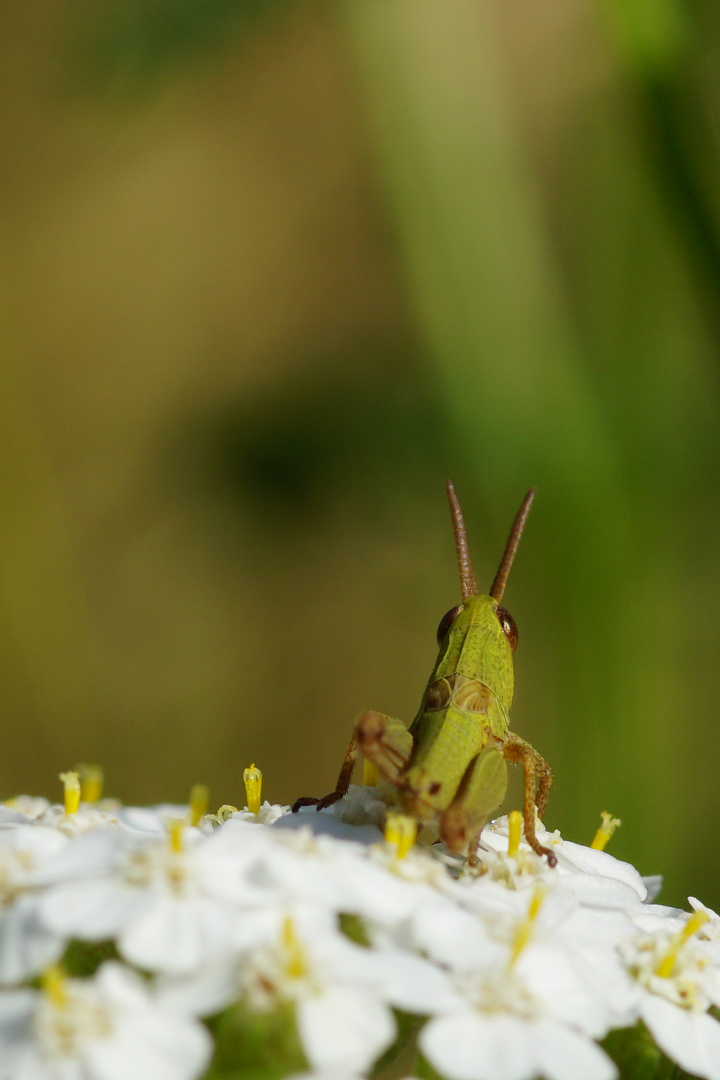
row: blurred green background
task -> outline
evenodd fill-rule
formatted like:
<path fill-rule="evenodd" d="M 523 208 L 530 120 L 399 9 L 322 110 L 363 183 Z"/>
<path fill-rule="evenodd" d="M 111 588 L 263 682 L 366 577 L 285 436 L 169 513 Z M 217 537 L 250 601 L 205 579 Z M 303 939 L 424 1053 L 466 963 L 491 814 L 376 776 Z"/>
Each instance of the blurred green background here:
<path fill-rule="evenodd" d="M 242 801 L 242 768 L 256 760 L 272 801 L 330 790 L 356 714 L 371 707 L 411 720 L 435 656 L 435 626 L 460 595 L 443 480 L 452 475 L 464 504 L 479 582 L 490 584 L 514 513 L 530 483 L 539 491 L 505 598 L 520 627 L 513 726 L 548 758 L 556 775 L 546 824 L 588 843 L 604 809 L 624 819 L 610 851 L 666 878 L 663 900 L 682 904 L 688 892 L 720 906 L 718 725 L 720 618 L 719 378 L 720 370 L 719 8 L 707 0 L 108 0 L 22 0 L 0 10 L 3 275 L 0 454 L 0 791 L 59 794 L 58 772 L 82 760 L 103 763 L 109 792 L 129 801 L 183 800 L 192 782 L 208 782 L 213 804 Z"/>

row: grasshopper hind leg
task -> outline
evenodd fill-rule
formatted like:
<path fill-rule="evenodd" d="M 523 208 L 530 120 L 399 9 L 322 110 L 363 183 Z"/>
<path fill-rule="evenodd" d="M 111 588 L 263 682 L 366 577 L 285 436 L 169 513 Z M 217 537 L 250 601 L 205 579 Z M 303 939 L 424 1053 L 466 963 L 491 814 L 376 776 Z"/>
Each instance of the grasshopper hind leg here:
<path fill-rule="evenodd" d="M 469 866 L 477 863 L 477 847 L 482 829 L 488 819 L 501 803 L 505 795 L 507 786 L 507 768 L 502 748 L 496 744 L 489 744 L 471 762 L 464 775 L 453 801 L 442 814 L 440 820 L 440 836 L 450 851 L 459 853 L 467 848 Z"/>
<path fill-rule="evenodd" d="M 523 818 L 526 841 L 539 856 L 546 856 L 549 866 L 554 867 L 558 859 L 550 849 L 541 845 L 537 838 L 535 828 L 535 811 L 541 818 L 544 814 L 552 781 L 552 773 L 549 765 L 529 743 L 509 731 L 502 745 L 503 756 L 509 761 L 522 764 L 524 771 L 524 795 Z"/>

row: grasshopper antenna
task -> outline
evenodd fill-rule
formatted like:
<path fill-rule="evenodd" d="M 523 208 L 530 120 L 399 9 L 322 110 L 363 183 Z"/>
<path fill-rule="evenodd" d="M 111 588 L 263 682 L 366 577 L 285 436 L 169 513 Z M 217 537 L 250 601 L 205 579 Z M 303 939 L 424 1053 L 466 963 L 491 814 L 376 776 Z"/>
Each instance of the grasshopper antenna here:
<path fill-rule="evenodd" d="M 499 603 L 501 603 L 509 574 L 519 543 L 536 491 L 533 486 L 527 493 L 513 523 L 501 563 L 493 582 L 489 595 Z"/>
<path fill-rule="evenodd" d="M 449 478 L 446 482 L 446 490 L 451 512 L 460 574 L 463 601 L 467 602 L 470 597 L 478 595 L 478 590 L 470 556 L 464 519 L 462 509 L 452 482 Z"/>

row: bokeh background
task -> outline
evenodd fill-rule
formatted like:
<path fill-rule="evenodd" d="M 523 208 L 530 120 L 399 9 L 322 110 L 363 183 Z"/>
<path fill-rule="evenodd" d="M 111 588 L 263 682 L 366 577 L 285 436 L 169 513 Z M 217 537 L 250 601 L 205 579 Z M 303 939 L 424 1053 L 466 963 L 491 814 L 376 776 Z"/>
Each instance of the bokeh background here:
<path fill-rule="evenodd" d="M 273 801 L 331 788 L 356 714 L 368 706 L 411 720 L 435 656 L 435 626 L 460 596 L 443 481 L 451 474 L 464 503 L 479 581 L 489 586 L 516 508 L 531 483 L 539 492 L 505 597 L 520 627 L 513 726 L 549 759 L 556 776 L 546 823 L 589 843 L 604 809 L 624 820 L 610 851 L 666 878 L 665 901 L 682 904 L 688 892 L 720 905 L 719 815 L 720 581 L 719 373 L 720 361 L 720 9 L 706 0 L 149 0 L 21 0 L 0 9 L 0 108 L 3 331 L 0 371 L 0 793 L 59 793 L 58 772 L 83 760 L 103 763 L 109 792 L 129 801 L 183 800 L 192 782 L 209 783 L 213 805 L 242 801 L 242 768 L 256 760 Z"/>

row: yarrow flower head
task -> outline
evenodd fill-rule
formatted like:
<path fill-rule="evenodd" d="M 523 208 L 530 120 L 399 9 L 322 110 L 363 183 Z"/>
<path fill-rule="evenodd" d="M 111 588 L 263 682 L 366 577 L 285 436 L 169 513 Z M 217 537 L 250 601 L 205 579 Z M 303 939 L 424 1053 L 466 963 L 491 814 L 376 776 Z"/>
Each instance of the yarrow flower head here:
<path fill-rule="evenodd" d="M 91 1080 L 136 1080 L 140 1074 L 144 1080 L 189 1080 L 200 1075 L 211 1058 L 212 1044 L 208 1031 L 194 1019 L 168 1010 L 158 1003 L 141 978 L 117 964 L 107 962 L 91 979 L 68 979 L 59 967 L 49 968 L 42 977 L 40 990 L 26 989 L 0 992 L 0 1077 L 4 1080 L 56 1080 L 60 1077 L 82 1077 Z"/>
<path fill-rule="evenodd" d="M 63 804 L 20 798 L 0 807 L 0 1080 L 188 1080 L 246 1074 L 363 1080 L 405 1044 L 415 1046 L 418 1073 L 456 1080 L 614 1080 L 618 1069 L 599 1041 L 643 1031 L 661 1053 L 703 1080 L 720 1080 L 720 1025 L 710 1010 L 720 1004 L 720 917 L 693 899 L 693 915 L 651 904 L 641 874 L 603 849 L 617 823 L 607 815 L 590 846 L 573 843 L 536 823 L 537 838 L 558 860 L 553 867 L 525 843 L 520 813 L 487 824 L 474 863 L 447 851 L 400 809 L 383 784 L 358 785 L 331 806 L 289 814 L 289 807 L 262 801 L 262 773 L 253 763 L 244 771 L 245 805 L 210 812 L 208 790 L 196 784 L 186 804 L 131 808 L 103 798 L 100 771 L 86 765 L 64 775 Z"/>

